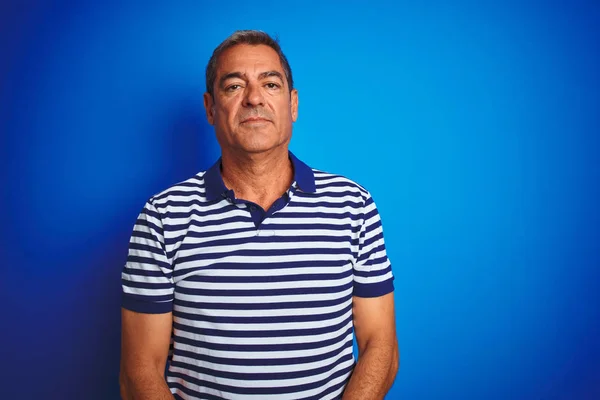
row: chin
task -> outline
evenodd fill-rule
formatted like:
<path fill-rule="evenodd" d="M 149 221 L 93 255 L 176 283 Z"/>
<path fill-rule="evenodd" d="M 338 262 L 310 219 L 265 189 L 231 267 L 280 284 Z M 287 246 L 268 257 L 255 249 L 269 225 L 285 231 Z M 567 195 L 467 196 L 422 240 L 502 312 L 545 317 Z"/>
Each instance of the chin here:
<path fill-rule="evenodd" d="M 255 131 L 246 133 L 243 137 L 243 141 L 239 143 L 239 147 L 243 149 L 248 152 L 256 153 L 268 151 L 281 145 L 286 141 L 282 141 L 282 138 L 277 135 L 273 134 L 274 133 L 269 134 L 265 132 L 257 132 Z"/>
<path fill-rule="evenodd" d="M 251 144 L 244 144 L 240 146 L 245 152 L 250 153 L 260 153 L 268 151 L 273 149 L 279 146 L 279 144 L 277 143 L 253 143 Z"/>

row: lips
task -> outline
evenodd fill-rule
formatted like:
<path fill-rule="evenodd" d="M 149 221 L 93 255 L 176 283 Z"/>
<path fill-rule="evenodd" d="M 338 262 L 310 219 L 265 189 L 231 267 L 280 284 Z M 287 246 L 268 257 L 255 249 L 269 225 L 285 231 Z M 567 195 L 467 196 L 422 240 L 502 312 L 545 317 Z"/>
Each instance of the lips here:
<path fill-rule="evenodd" d="M 259 117 L 249 117 L 251 118 L 244 119 L 242 122 L 242 123 L 251 122 L 269 122 L 269 120 L 265 118 Z"/>

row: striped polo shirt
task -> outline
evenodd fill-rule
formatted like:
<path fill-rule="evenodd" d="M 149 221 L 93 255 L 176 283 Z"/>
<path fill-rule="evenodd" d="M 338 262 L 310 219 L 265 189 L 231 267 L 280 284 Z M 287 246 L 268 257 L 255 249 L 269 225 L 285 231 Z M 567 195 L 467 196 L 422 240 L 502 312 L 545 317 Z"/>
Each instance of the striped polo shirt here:
<path fill-rule="evenodd" d="M 131 236 L 127 261 L 122 273 L 123 308 L 142 313 L 173 313 L 172 347 L 169 354 L 166 380 L 176 399 L 340 399 L 354 367 L 352 297 L 378 297 L 393 291 L 393 276 L 385 248 L 381 222 L 375 203 L 367 190 L 345 177 L 311 169 L 289 152 L 294 170 L 294 183 L 267 211 L 254 203 L 239 199 L 224 185 L 220 172 L 220 159 L 209 169 L 150 198 L 139 215 Z"/>

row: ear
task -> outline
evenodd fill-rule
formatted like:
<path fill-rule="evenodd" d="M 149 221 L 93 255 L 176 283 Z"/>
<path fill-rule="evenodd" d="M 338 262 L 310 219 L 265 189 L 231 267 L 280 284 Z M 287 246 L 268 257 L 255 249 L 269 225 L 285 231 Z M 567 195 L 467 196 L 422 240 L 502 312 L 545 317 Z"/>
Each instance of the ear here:
<path fill-rule="evenodd" d="M 213 98 L 210 93 L 206 92 L 203 97 L 204 101 L 204 105 L 207 119 L 210 125 L 214 125 L 214 103 Z"/>
<path fill-rule="evenodd" d="M 298 93 L 297 89 L 293 89 L 290 94 L 291 98 L 291 112 L 292 122 L 296 122 L 298 115 Z"/>

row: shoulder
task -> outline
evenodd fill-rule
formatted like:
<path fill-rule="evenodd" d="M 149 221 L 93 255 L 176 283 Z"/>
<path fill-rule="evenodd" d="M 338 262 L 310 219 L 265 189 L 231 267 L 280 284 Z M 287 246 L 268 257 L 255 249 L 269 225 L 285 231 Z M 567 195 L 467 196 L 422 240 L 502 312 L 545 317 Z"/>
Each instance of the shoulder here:
<path fill-rule="evenodd" d="M 315 181 L 316 190 L 317 194 L 324 194 L 334 192 L 341 193 L 348 195 L 362 198 L 365 202 L 372 197 L 371 196 L 370 192 L 362 185 L 347 177 L 342 175 L 328 172 L 313 168 L 312 169 Z"/>
<path fill-rule="evenodd" d="M 163 190 L 151 196 L 147 202 L 156 207 L 163 206 L 173 201 L 182 201 L 201 200 L 205 198 L 205 188 L 204 175 L 207 171 L 200 171 L 192 177 L 174 184 Z"/>

